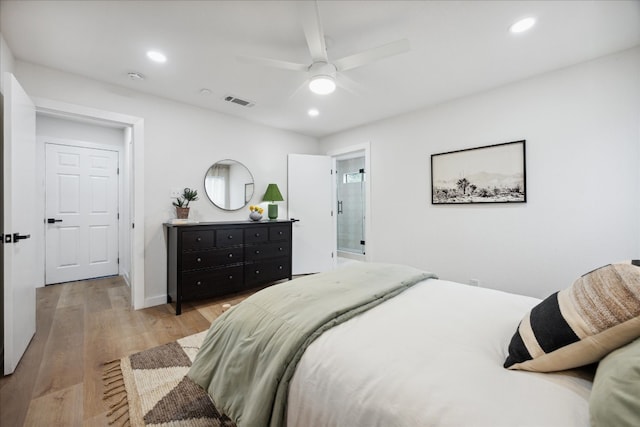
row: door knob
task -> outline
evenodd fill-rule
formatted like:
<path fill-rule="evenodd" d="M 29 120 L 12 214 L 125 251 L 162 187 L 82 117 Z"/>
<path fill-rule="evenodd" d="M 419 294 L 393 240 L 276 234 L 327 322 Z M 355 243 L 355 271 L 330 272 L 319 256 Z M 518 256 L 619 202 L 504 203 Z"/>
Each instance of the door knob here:
<path fill-rule="evenodd" d="M 31 237 L 30 234 L 25 235 L 21 235 L 18 233 L 13 233 L 13 242 L 15 243 L 19 241 L 19 240 L 28 239 Z"/>

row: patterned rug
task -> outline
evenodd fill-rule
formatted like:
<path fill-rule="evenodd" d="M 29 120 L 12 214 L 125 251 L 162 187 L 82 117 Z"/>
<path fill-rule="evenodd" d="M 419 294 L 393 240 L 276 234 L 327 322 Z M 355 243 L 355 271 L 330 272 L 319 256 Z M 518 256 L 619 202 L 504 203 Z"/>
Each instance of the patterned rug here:
<path fill-rule="evenodd" d="M 205 391 L 185 376 L 188 371 L 200 347 L 206 332 L 206 331 L 105 364 L 104 380 L 105 388 L 104 397 L 111 409 L 107 415 L 110 425 L 126 426 L 219 427 L 236 427 L 235 423 L 225 416 L 220 414 Z"/>

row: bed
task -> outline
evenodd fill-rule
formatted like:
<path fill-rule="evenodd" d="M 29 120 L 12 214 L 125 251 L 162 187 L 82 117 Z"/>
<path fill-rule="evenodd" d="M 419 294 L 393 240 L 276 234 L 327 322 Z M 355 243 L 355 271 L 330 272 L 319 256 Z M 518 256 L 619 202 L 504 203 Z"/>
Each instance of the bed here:
<path fill-rule="evenodd" d="M 290 427 L 491 426 L 589 426 L 593 369 L 571 369 L 544 373 L 504 368 L 504 364 L 519 334 L 514 332 L 527 316 L 547 301 L 438 279 L 435 275 L 408 267 L 384 264 L 360 263 L 331 272 L 302 278 L 261 291 L 227 312 L 213 324 L 188 376 L 208 391 L 217 407 L 228 415 L 241 427 L 286 426 Z M 631 313 L 629 329 L 640 334 L 640 312 Z M 320 320 L 308 329 L 299 327 L 315 316 Z M 364 292 L 365 296 L 353 297 L 352 288 Z M 588 340 L 582 336 L 573 346 L 583 344 Z M 625 344 L 637 337 L 624 336 Z M 285 350 L 293 340 L 293 350 Z M 386 282 L 395 283 L 386 289 Z"/>

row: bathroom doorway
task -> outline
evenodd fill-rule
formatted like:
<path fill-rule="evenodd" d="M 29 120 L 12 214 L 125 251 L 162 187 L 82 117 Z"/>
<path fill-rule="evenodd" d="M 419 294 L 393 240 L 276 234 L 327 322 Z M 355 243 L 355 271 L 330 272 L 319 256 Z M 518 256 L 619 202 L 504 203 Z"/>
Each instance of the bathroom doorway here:
<path fill-rule="evenodd" d="M 364 152 L 357 152 L 345 157 L 336 158 L 337 239 L 338 257 L 361 259 L 366 253 L 366 236 L 365 223 L 366 201 L 366 176 Z"/>

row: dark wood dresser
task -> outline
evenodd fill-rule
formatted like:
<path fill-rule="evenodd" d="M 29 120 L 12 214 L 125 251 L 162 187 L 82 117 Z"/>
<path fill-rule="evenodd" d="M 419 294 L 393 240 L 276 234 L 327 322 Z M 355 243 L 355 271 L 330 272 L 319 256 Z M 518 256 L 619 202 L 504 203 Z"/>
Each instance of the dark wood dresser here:
<path fill-rule="evenodd" d="M 167 303 L 176 302 L 176 315 L 181 314 L 181 302 L 225 295 L 250 289 L 283 279 L 291 279 L 292 241 L 292 221 L 244 221 L 242 222 L 221 222 L 174 224 L 164 223 L 167 234 Z"/>

